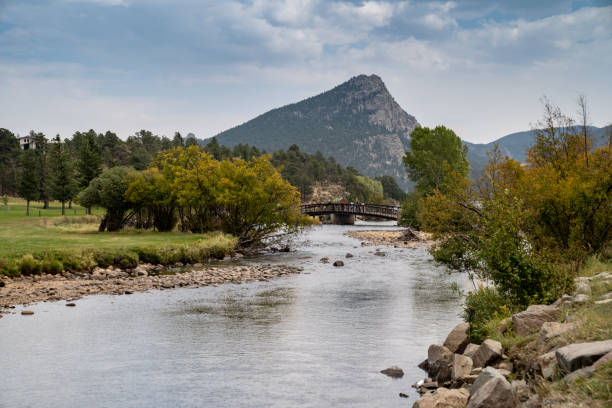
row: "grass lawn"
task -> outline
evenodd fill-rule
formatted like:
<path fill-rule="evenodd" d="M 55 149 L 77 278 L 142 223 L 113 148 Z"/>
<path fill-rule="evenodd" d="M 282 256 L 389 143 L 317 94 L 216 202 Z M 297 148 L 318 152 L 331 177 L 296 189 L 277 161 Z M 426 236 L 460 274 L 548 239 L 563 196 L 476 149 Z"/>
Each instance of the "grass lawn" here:
<path fill-rule="evenodd" d="M 230 252 L 233 248 L 232 239 L 225 235 L 217 233 L 199 234 L 176 232 L 161 232 L 133 230 L 109 233 L 97 231 L 102 210 L 94 209 L 92 216 L 85 216 L 85 208 L 74 205 L 72 210 L 67 210 L 67 217 L 61 217 L 61 202 L 50 202 L 50 209 L 42 209 L 42 203 L 30 203 L 30 217 L 26 216 L 26 205 L 23 199 L 10 198 L 8 207 L 0 203 L 0 259 L 18 258 L 26 254 L 39 254 L 43 252 L 95 250 L 100 251 L 127 250 L 145 247 L 157 247 L 197 243 L 206 246 L 208 240 L 211 246 L 225 246 Z"/>

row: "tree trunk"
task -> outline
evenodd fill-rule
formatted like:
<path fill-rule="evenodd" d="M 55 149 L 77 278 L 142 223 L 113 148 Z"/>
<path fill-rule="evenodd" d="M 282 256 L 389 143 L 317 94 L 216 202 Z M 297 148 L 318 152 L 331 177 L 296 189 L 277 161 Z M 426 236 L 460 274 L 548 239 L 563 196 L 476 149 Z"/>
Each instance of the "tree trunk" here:
<path fill-rule="evenodd" d="M 26 215 L 27 216 L 31 215 L 30 214 L 29 210 L 30 204 L 30 200 L 27 200 Z"/>
<path fill-rule="evenodd" d="M 43 209 L 48 209 L 49 207 L 49 200 L 44 200 L 44 204 Z"/>
<path fill-rule="evenodd" d="M 89 207 L 87 208 L 86 209 L 86 215 L 91 215 L 91 208 Z"/>
<path fill-rule="evenodd" d="M 72 200 L 69 200 L 68 203 L 68 209 L 72 209 Z"/>
<path fill-rule="evenodd" d="M 62 216 L 65 216 L 65 202 L 66 201 L 62 200 Z"/>

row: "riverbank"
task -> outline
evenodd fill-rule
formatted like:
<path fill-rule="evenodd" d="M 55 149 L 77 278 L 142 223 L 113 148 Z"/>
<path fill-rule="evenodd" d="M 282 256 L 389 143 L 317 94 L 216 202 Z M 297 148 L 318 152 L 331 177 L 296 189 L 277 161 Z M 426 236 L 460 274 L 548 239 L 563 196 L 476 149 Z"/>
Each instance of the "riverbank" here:
<path fill-rule="evenodd" d="M 431 238 L 430 234 L 418 231 L 413 231 L 409 229 L 404 229 L 400 230 L 395 230 L 391 231 L 385 230 L 350 231 L 346 233 L 347 236 L 361 240 L 361 246 L 392 246 L 400 248 L 419 248 L 428 247 L 434 244 L 434 242 Z"/>
<path fill-rule="evenodd" d="M 50 301 L 74 301 L 85 296 L 100 294 L 123 295 L 154 290 L 161 290 L 177 288 L 191 288 L 228 283 L 239 283 L 253 281 L 263 281 L 281 276 L 300 273 L 302 268 L 280 265 L 240 265 L 206 266 L 201 264 L 177 266 L 169 269 L 159 265 L 144 264 L 130 270 L 111 267 L 107 268 L 96 268 L 91 272 L 73 273 L 65 272 L 59 275 L 46 274 L 28 277 L 6 278 L 1 281 L 0 294 L 0 306 L 4 308 L 3 314 L 15 306 Z"/>
<path fill-rule="evenodd" d="M 452 330 L 442 345 L 432 343 L 427 352 L 427 358 L 418 366 L 427 372 L 427 378 L 414 385 L 423 396 L 414 404 L 414 408 L 434 407 L 440 404 L 450 407 L 485 408 L 490 407 L 506 408 L 573 407 L 608 408 L 612 399 L 612 274 L 609 269 L 576 278 L 576 291 L 570 295 L 564 295 L 551 305 L 533 305 L 508 317 L 492 316 L 483 342 L 474 343 L 469 323 L 461 323 Z"/>

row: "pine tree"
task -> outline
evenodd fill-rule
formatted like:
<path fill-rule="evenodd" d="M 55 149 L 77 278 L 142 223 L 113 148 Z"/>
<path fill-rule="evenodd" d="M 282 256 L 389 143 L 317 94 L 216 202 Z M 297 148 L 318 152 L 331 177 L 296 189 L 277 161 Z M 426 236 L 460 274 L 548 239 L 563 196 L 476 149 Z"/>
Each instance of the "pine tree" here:
<path fill-rule="evenodd" d="M 78 158 L 77 162 L 79 177 L 79 186 L 81 190 L 87 187 L 91 181 L 101 173 L 101 165 L 102 159 L 101 152 L 96 139 L 96 135 L 95 131 L 91 130 L 84 134 L 86 138 L 80 147 L 78 154 Z M 91 208 L 87 208 L 87 214 L 91 212 Z"/>
<path fill-rule="evenodd" d="M 65 216 L 65 202 L 71 200 L 77 192 L 77 183 L 74 174 L 72 162 L 70 157 L 70 153 L 65 144 L 62 143 L 58 134 L 54 143 L 50 150 L 50 190 L 52 197 L 62 203 L 62 215 Z"/>
<path fill-rule="evenodd" d="M 18 186 L 18 192 L 21 197 L 26 200 L 27 204 L 26 211 L 26 215 L 29 216 L 30 201 L 38 200 L 40 196 L 40 180 L 39 161 L 34 150 L 26 150 L 21 156 L 19 164 Z"/>
<path fill-rule="evenodd" d="M 47 155 L 48 146 L 46 136 L 41 132 L 30 131 L 30 136 L 34 141 L 35 147 L 34 151 L 38 162 L 39 180 L 39 195 L 38 200 L 43 201 L 43 208 L 48 210 L 50 199 L 48 173 L 49 173 Z"/>

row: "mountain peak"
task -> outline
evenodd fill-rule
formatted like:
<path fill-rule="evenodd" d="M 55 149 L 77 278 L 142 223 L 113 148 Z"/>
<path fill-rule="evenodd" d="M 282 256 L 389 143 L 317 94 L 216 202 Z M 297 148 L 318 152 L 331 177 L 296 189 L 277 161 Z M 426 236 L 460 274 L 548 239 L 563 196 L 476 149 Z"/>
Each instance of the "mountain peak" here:
<path fill-rule="evenodd" d="M 396 177 L 405 188 L 407 181 L 402 159 L 405 150 L 409 147 L 410 133 L 418 124 L 415 118 L 404 111 L 396 102 L 379 76 L 374 74 L 355 76 L 330 90 L 296 103 L 269 111 L 241 125 L 221 133 L 217 137 L 219 143 L 231 147 L 240 143 L 250 144 L 269 151 L 280 149 L 286 149 L 294 143 L 309 154 L 320 151 L 327 156 L 333 156 L 340 164 L 353 166 L 366 175 L 375 176 L 387 174 Z"/>

